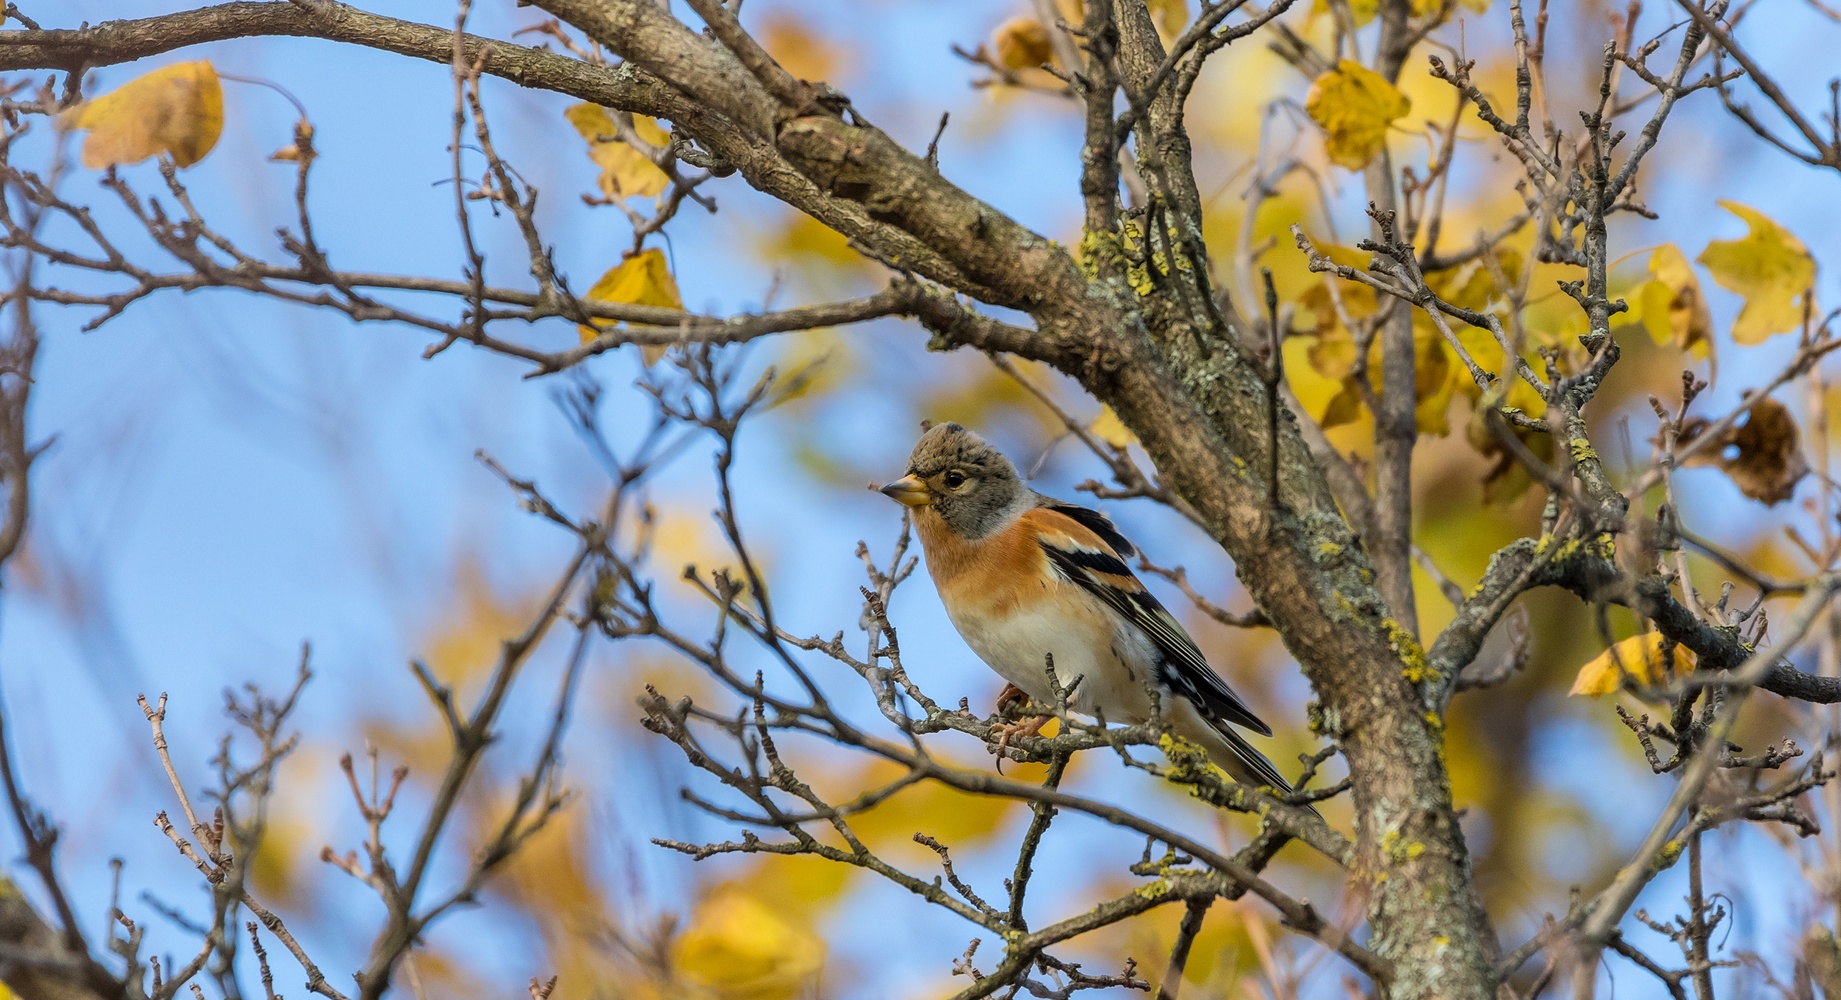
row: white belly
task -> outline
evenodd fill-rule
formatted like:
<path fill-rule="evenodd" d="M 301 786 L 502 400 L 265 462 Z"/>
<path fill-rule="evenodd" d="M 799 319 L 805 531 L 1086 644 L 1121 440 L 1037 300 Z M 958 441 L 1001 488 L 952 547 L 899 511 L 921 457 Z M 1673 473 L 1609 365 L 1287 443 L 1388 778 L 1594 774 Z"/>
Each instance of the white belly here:
<path fill-rule="evenodd" d="M 1147 637 L 1128 625 L 1087 633 L 1067 626 L 1070 616 L 1053 601 L 1000 617 L 949 614 L 966 643 L 992 669 L 1041 705 L 1054 705 L 1056 697 L 1046 665 L 1052 654 L 1055 676 L 1064 688 L 1072 687 L 1069 709 L 1084 715 L 1102 713 L 1108 722 L 1135 724 L 1150 720 L 1153 702 L 1150 685 L 1159 654 Z M 1065 596 L 1081 603 L 1091 602 L 1075 620 L 1117 621 L 1109 612 L 1102 612 L 1097 600 L 1083 593 L 1063 591 Z"/>

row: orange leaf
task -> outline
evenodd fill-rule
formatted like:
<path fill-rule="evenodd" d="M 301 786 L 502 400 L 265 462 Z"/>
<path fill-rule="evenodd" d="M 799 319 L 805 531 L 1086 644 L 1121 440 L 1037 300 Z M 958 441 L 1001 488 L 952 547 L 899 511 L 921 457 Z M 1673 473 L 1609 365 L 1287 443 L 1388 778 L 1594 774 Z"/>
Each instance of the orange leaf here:
<path fill-rule="evenodd" d="M 998 63 L 1009 70 L 1035 69 L 1052 61 L 1052 49 L 1048 33 L 1040 21 L 1030 17 L 1014 17 L 1000 24 L 992 35 L 992 47 Z"/>

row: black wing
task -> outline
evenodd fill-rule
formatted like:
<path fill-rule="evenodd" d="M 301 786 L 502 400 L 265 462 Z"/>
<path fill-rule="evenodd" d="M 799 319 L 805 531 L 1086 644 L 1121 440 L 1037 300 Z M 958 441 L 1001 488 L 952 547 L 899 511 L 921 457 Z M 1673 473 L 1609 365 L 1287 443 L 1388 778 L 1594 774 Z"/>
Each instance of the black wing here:
<path fill-rule="evenodd" d="M 1045 499 L 1048 508 L 1072 519 L 1095 533 L 1120 557 L 1129 558 L 1137 553 L 1132 543 L 1122 535 L 1108 516 L 1101 512 L 1077 505 Z"/>
<path fill-rule="evenodd" d="M 1266 736 L 1273 735 L 1270 727 L 1257 717 L 1208 664 L 1199 649 L 1172 615 L 1142 585 L 1118 555 L 1084 548 L 1072 551 L 1045 543 L 1043 549 L 1061 573 L 1097 596 L 1146 634 L 1164 655 L 1163 683 L 1195 705 L 1208 719 L 1236 724 Z M 1135 551 L 1102 514 L 1071 505 L 1056 505 L 1053 509 L 1073 517 L 1119 551 L 1115 538 L 1124 545 L 1123 552 Z M 1093 525 L 1095 521 L 1105 525 L 1105 533 Z M 1118 585 L 1103 577 L 1118 578 Z"/>

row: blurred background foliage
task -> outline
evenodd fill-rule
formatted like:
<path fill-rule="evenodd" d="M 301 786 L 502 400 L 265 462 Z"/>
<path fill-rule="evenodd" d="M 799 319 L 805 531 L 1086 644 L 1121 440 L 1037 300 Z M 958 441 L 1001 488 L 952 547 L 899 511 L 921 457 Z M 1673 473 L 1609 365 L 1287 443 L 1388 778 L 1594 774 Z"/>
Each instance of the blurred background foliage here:
<path fill-rule="evenodd" d="M 601 387 L 600 429 L 617 444 L 644 427 L 645 398 L 628 388 L 657 359 L 630 348 L 547 380 L 461 346 L 422 362 L 416 336 L 225 292 L 147 301 L 94 334 L 77 312 L 41 310 L 46 343 L 35 421 L 56 443 L 39 466 L 37 523 L 6 594 L 4 689 L 30 790 L 66 825 L 66 866 L 89 913 L 103 914 L 116 855 L 130 906 L 185 915 L 203 909 L 193 879 L 148 822 L 166 795 L 132 696 L 172 690 L 176 756 L 201 772 L 219 740 L 219 689 L 287 679 L 302 640 L 315 648 L 301 751 L 287 763 L 254 883 L 332 971 L 362 956 L 376 900 L 317 858 L 363 836 L 336 762 L 347 751 L 411 768 L 404 801 L 424 802 L 448 748 L 406 665 L 413 658 L 467 696 L 544 599 L 569 540 L 531 520 L 471 456 L 478 448 L 582 511 L 598 503 L 607 475 L 557 402 L 589 381 Z M 722 701 L 694 669 L 657 647 L 596 646 L 564 753 L 573 802 L 466 911 L 439 925 L 405 970 L 416 996 L 510 996 L 528 976 L 559 976 L 556 997 L 923 997 L 948 993 L 964 929 L 861 871 L 799 857 L 685 861 L 647 841 L 726 839 L 732 832 L 679 800 L 685 765 L 636 725 L 643 688 Z M 1058 497 L 1101 473 L 1037 391 L 1123 447 L 1130 437 L 1056 374 L 1019 364 L 1033 390 L 976 354 L 929 355 L 916 328 L 885 320 L 858 330 L 800 332 L 749 350 L 748 364 L 800 373 L 778 408 L 746 432 L 739 505 L 783 616 L 795 631 L 856 637 L 857 540 L 883 552 L 896 536 L 898 512 L 862 486 L 898 474 L 921 418 L 978 427 Z M 1617 227 L 1624 356 L 1591 413 L 1614 468 L 1648 461 L 1649 393 L 1674 398 L 1685 366 L 1713 379 L 1713 397 L 1728 406 L 1782 364 L 1802 306 L 1772 283 L 1770 255 L 1799 240 L 1819 262 L 1841 250 L 1832 225 L 1809 206 L 1834 204 L 1835 183 L 1761 149 L 1703 93 L 1674 116 L 1640 186 L 1658 221 Z M 748 14 L 767 48 L 797 76 L 834 82 L 870 117 L 918 150 L 948 110 L 939 162 L 951 179 L 1069 246 L 1078 241 L 1078 113 L 1037 69 L 1002 77 L 953 53 L 954 45 L 1017 71 L 1041 61 L 1030 8 L 1017 0 L 749 0 Z M 1560 593 L 1527 598 L 1528 666 L 1505 686 L 1456 700 L 1447 723 L 1452 779 L 1494 918 L 1513 936 L 1565 902 L 1569 885 L 1603 883 L 1667 794 L 1602 699 L 1566 697 L 1578 668 L 1604 648 L 1587 609 Z M 1364 140 L 1326 141 L 1311 121 L 1312 83 L 1252 39 L 1215 57 L 1188 110 L 1209 211 L 1205 236 L 1237 302 L 1257 302 L 1245 276 L 1269 267 L 1295 332 L 1284 348 L 1291 387 L 1358 462 L 1372 452 L 1349 323 L 1375 311 L 1373 294 L 1309 271 L 1288 230 L 1295 224 L 1340 262 L 1364 264 L 1361 180 L 1344 166 Z M 321 156 L 314 195 L 324 245 L 349 268 L 448 275 L 459 267 L 445 154 L 448 70 L 304 40 L 257 39 L 180 54 L 283 85 L 307 105 Z M 721 212 L 687 209 L 653 245 L 672 298 L 714 312 L 861 295 L 885 279 L 829 229 L 730 182 L 713 186 Z M 1473 422 L 1474 382 L 1421 313 L 1417 541 L 1448 578 L 1469 588 L 1493 550 L 1540 527 L 1528 479 Z M 612 203 L 656 194 L 632 164 L 610 160 L 562 100 L 489 80 L 483 89 L 503 153 L 544 193 L 538 216 L 576 288 L 618 268 L 631 227 Z M 222 145 L 187 175 L 208 216 L 251 242 L 289 218 L 293 169 L 263 159 L 285 143 L 292 116 L 268 89 L 229 85 Z M 937 861 L 913 833 L 939 838 L 974 885 L 996 886 L 1026 814 L 1018 805 L 921 785 L 890 799 L 856 824 L 872 847 L 923 872 Z M 1739 905 L 1734 945 L 1781 959 L 1797 929 L 1833 903 L 1796 876 L 1841 852 L 1835 833 L 1788 849 L 1745 827 L 1719 835 L 1710 878 Z M 1246 902 L 1212 910 L 1187 969 L 1195 997 L 1340 994 L 1333 966 Z M 1474 59 L 1484 92 L 1513 100 L 1504 0 L 1465 0 L 1408 64 L 1382 140 L 1396 163 L 1426 171 L 1430 130 L 1453 119 L 1452 89 L 1428 74 L 1425 53 Z M 1274 760 L 1308 751 L 1305 685 L 1269 630 L 1220 627 L 1156 580 L 1213 662 L 1277 730 Z M 653 559 L 667 604 L 690 618 L 710 615 L 678 573 L 732 561 L 714 522 L 707 451 L 697 444 L 652 484 Z M 1821 534 L 1800 501 L 1765 508 L 1711 467 L 1682 472 L 1689 516 L 1754 565 L 1790 577 L 1811 569 L 1785 527 Z M 485 838 L 544 725 L 548 693 L 567 651 L 553 639 L 538 656 L 443 858 L 451 871 Z M 929 585 L 917 578 L 893 607 L 911 669 L 940 701 L 987 709 L 999 685 L 949 629 Z M 1135 839 L 1076 817 L 1054 829 L 1040 863 L 1042 912 L 1065 912 L 1126 889 Z M 1465 107 L 1442 229 L 1453 246 L 1496 228 L 1522 206 L 1501 147 Z M 1565 117 L 1595 96 L 1599 51 L 1623 9 L 1582 0 L 1554 7 L 1547 57 L 1548 99 Z M 1227 560 L 1186 523 L 1146 504 L 1102 504 L 1158 563 L 1184 565 L 1198 590 L 1235 611 L 1249 607 Z M 1749 24 L 1786 83 L 1811 94 L 1838 30 L 1796 2 L 1761 0 Z M 1248 830 L 1094 754 L 1076 760 L 1070 783 L 1239 844 Z M 1555 286 L 1571 269 L 1538 263 L 1524 320 L 1533 344 L 1574 352 L 1585 318 Z M 1133 957 L 1159 970 L 1181 914 L 1168 908 L 1085 942 L 1099 968 Z M 1429 276 L 1446 298 L 1479 309 L 1500 298 L 1532 248 L 1523 235 L 1505 242 L 1500 274 L 1476 260 Z M 1740 742 L 1821 741 L 1833 714 L 1762 697 L 1749 706 Z M 1823 476 L 1837 408 L 1823 383 L 1781 396 Z M 846 795 L 880 777 L 822 746 L 790 747 L 805 773 Z M 1335 872 L 1298 852 L 1281 859 L 1277 876 L 1318 901 L 1341 898 Z M 518 285 L 517 233 L 504 218 L 480 224 L 494 281 Z M 75 20 L 163 13 L 163 0 L 65 0 Z M 479 4 L 477 27 L 501 35 L 537 22 L 512 4 Z M 1451 617 L 1434 579 L 1421 573 L 1419 619 L 1430 636 Z M 429 0 L 395 0 L 377 11 L 445 25 L 452 7 Z M 1332 21 L 1321 4 L 1285 18 L 1305 38 L 1327 39 Z M 1159 0 L 1159 25 L 1180 31 L 1193 6 Z M 95 73 L 94 93 L 148 71 L 139 64 Z M 941 738 L 941 752 L 987 767 L 981 748 Z M 1465 330 L 1466 347 L 1493 369 L 1501 349 Z M 1672 6 L 1639 17 L 1639 38 L 1666 28 Z M 851 677 L 830 673 L 846 704 L 869 705 Z M 527 336 L 556 347 L 577 335 L 560 323 Z M 1681 886 L 1664 876 L 1644 898 L 1674 899 Z M 79 173 L 68 190 L 88 199 L 96 175 Z"/>

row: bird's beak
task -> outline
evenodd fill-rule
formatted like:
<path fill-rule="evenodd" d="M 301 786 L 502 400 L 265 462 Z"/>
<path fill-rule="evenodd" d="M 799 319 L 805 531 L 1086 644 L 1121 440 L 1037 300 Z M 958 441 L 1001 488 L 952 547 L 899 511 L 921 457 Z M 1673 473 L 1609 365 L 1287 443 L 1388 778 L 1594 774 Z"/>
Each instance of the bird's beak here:
<path fill-rule="evenodd" d="M 910 474 L 881 488 L 879 492 L 906 506 L 915 507 L 927 505 L 932 501 L 932 496 L 925 484 L 914 475 Z"/>

